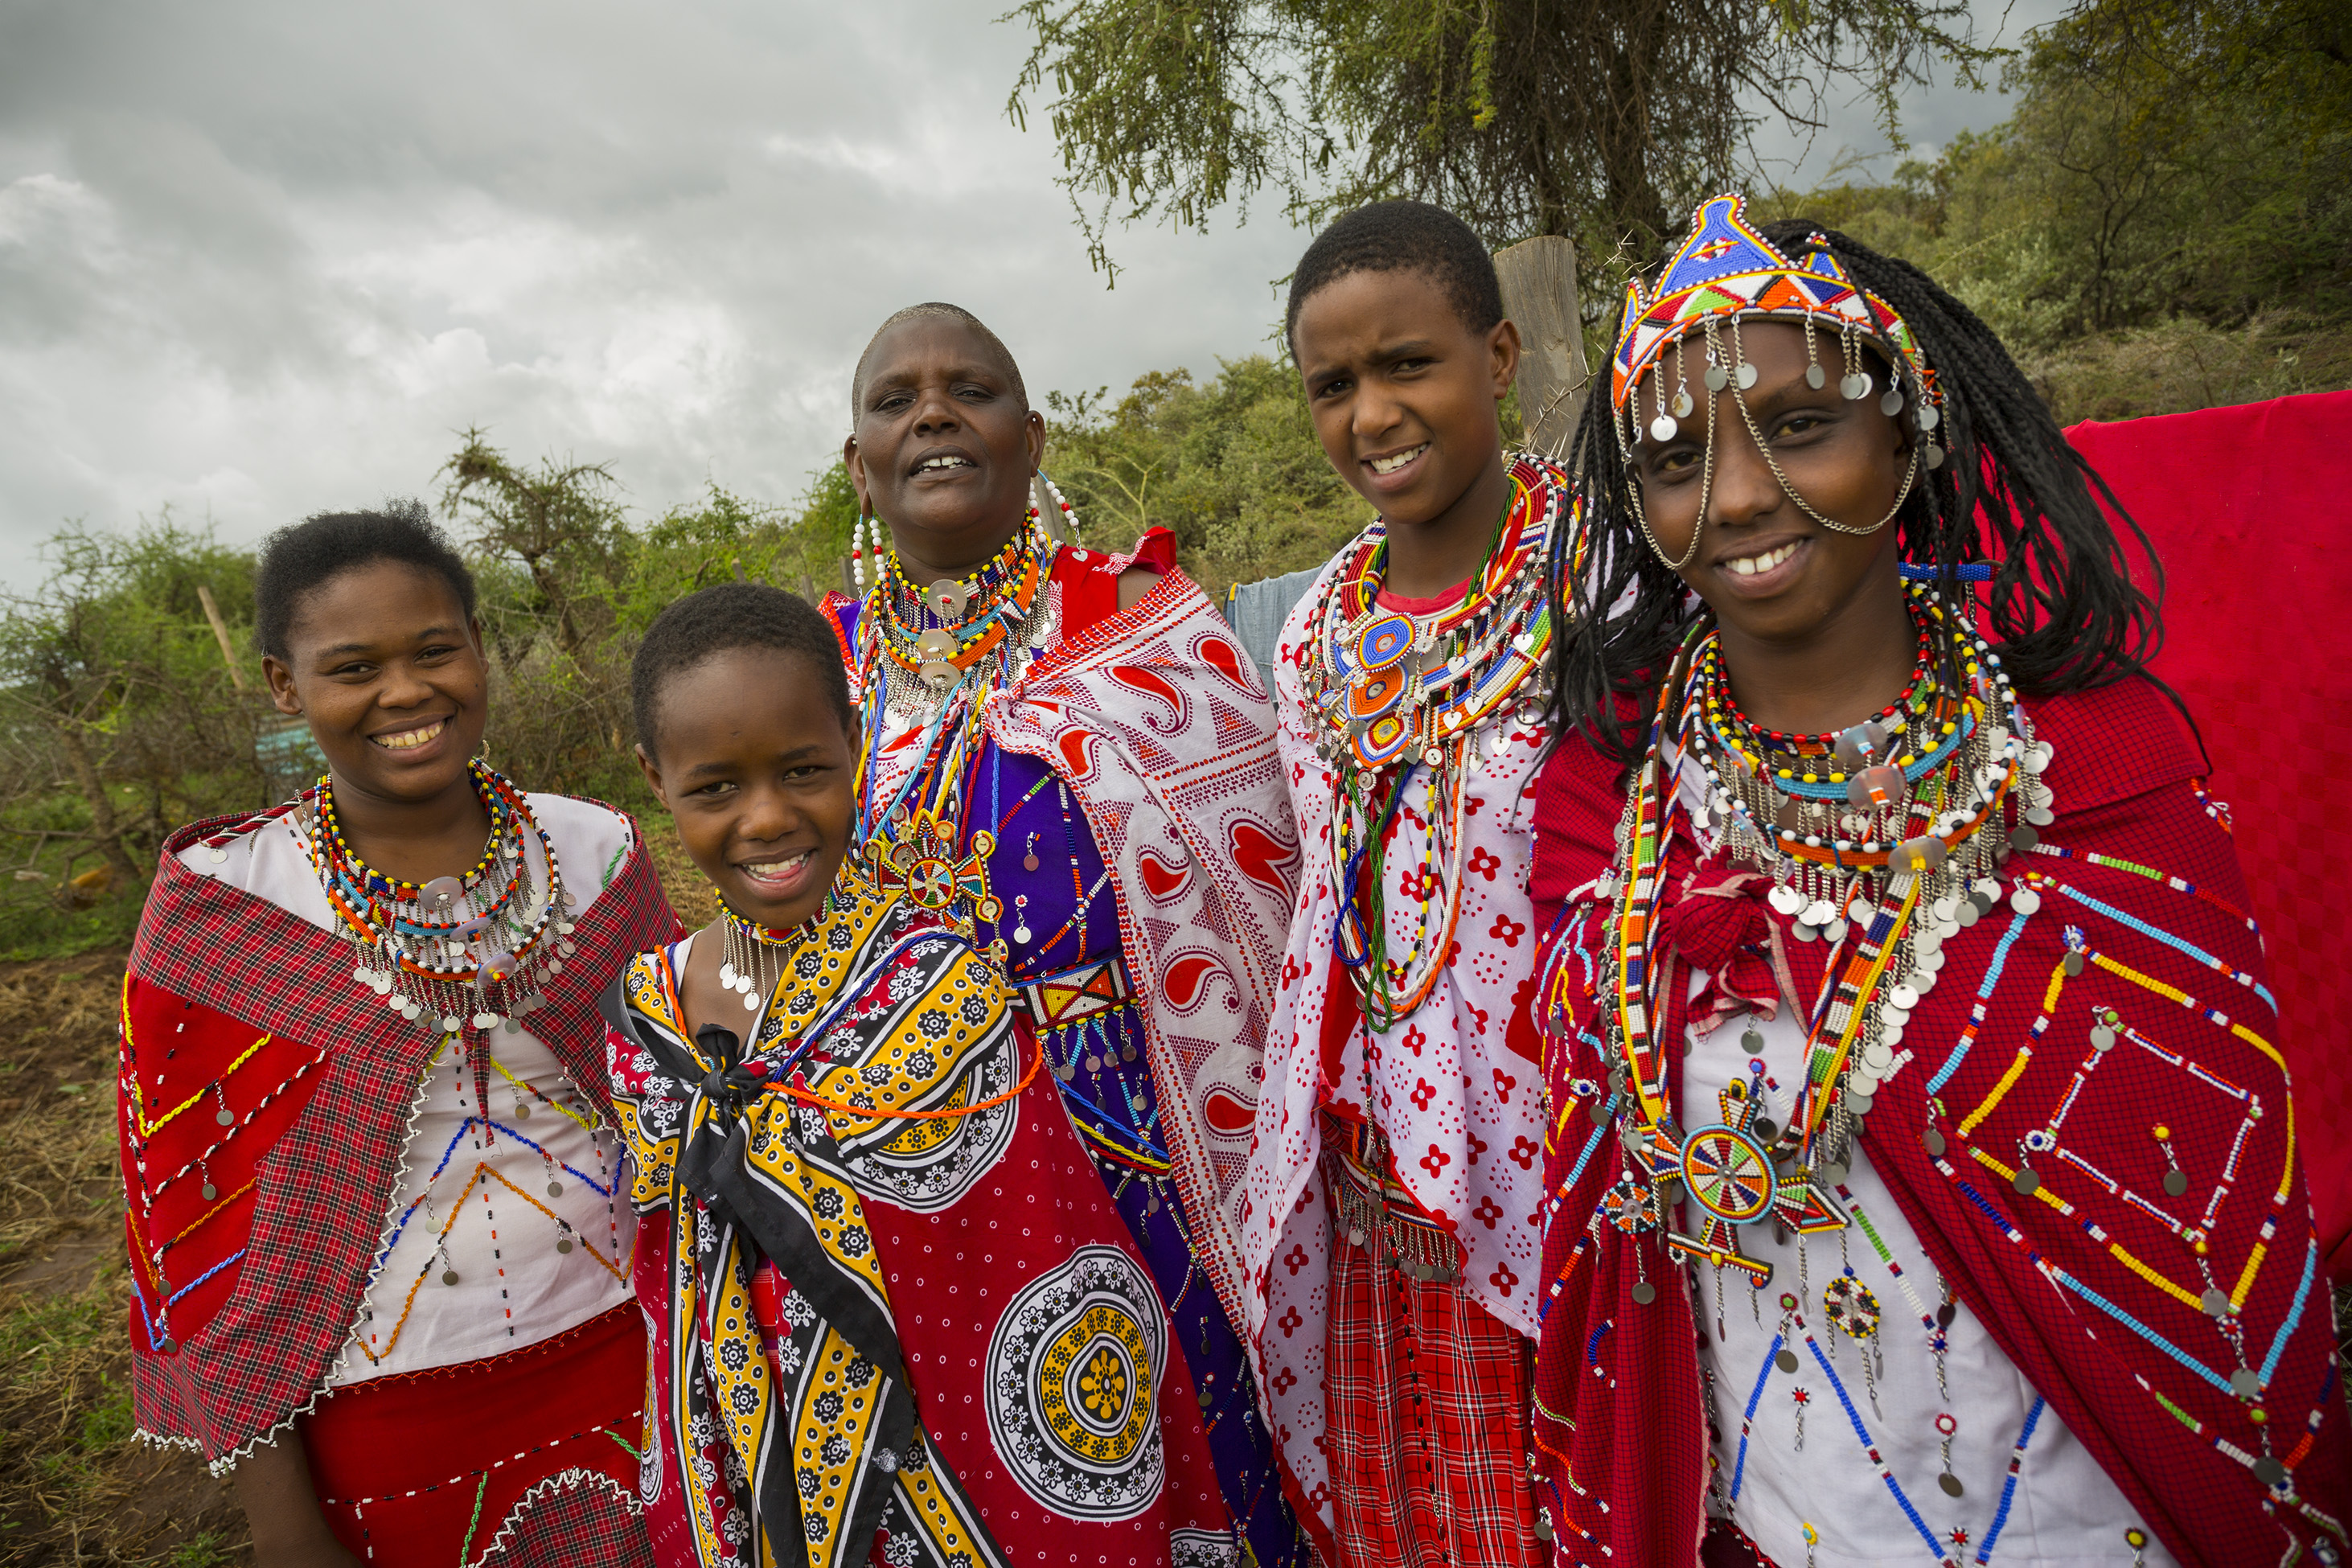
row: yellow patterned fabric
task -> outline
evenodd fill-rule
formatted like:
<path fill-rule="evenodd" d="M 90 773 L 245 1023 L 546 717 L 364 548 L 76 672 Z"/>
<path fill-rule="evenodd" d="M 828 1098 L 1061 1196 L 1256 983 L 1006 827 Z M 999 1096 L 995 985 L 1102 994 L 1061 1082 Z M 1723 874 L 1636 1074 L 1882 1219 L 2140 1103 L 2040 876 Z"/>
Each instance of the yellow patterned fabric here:
<path fill-rule="evenodd" d="M 1003 1561 L 953 1477 L 924 1442 L 906 1380 L 882 1267 L 865 1213 L 868 1196 L 922 1210 L 951 1205 L 1009 1142 L 1012 1116 L 989 1113 L 1015 1079 L 1018 1049 L 1002 979 L 960 935 L 895 892 L 879 890 L 845 870 L 828 911 L 805 927 L 747 1047 L 720 1026 L 688 1035 L 669 951 L 639 954 L 607 999 L 615 1107 L 637 1169 L 632 1197 L 640 1215 L 667 1214 L 667 1290 L 654 1328 L 659 1433 L 679 1456 L 686 1510 L 701 1563 L 847 1566 L 866 1563 L 878 1527 L 888 1530 L 894 1562 L 983 1564 Z M 791 1287 L 763 1337 L 753 1285 L 761 1260 L 772 1260 Z"/>

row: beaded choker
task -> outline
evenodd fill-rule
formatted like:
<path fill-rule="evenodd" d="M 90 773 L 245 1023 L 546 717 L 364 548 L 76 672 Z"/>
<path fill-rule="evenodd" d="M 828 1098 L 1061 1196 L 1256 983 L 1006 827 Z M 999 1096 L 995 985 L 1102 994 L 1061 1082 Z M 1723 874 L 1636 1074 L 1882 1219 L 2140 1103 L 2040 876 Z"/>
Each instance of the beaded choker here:
<path fill-rule="evenodd" d="M 1032 508 L 1027 522 L 992 560 L 964 579 L 943 578 L 918 590 L 907 576 L 896 550 L 884 552 L 880 585 L 872 602 L 879 611 L 880 650 L 900 669 L 918 677 L 936 693 L 944 693 L 1003 642 L 1028 617 L 1042 583 L 1043 553 L 1036 546 L 1038 512 Z"/>
<path fill-rule="evenodd" d="M 1963 687 L 1946 690 L 1927 657 L 1929 627 L 1957 622 L 1923 585 L 1912 588 L 1912 612 L 1922 631 L 1922 657 L 1906 697 L 1879 716 L 1831 737 L 1774 735 L 1750 726 L 1731 701 L 1712 628 L 1696 627 L 1663 689 L 1650 742 L 1619 828 L 1619 859 L 1596 890 L 1614 901 L 1603 1019 L 1631 1173 L 1611 1203 L 1612 1221 L 1629 1232 L 1658 1228 L 1675 1254 L 1746 1271 L 1760 1289 L 1771 1269 L 1740 1253 L 1734 1227 L 1770 1217 L 1801 1234 L 1842 1230 L 1850 1217 L 1835 1189 L 1846 1178 L 1851 1146 L 1922 994 L 1934 985 L 1945 941 L 1988 912 L 2004 891 L 1993 871 L 2051 820 L 2047 742 L 2036 742 L 1996 656 L 1979 637 L 1959 636 Z M 1704 858 L 1724 854 L 1769 873 L 1771 907 L 1793 920 L 1796 937 L 1831 944 L 1822 992 L 1812 1003 L 1795 1110 L 1783 1128 L 1760 1110 L 1761 1061 L 1724 1096 L 1724 1121 L 1686 1133 L 1675 1124 L 1667 1096 L 1667 1054 L 1680 1043 L 1660 1039 L 1650 946 L 1676 820 Z M 1701 1217 L 1696 1236 L 1671 1229 L 1677 1188 L 1687 1192 Z M 1701 801 L 1689 804 L 1684 769 L 1696 769 Z M 2021 888 L 2011 900 L 2029 912 L 2039 895 Z"/>
<path fill-rule="evenodd" d="M 1467 777 L 1480 765 L 1477 732 L 1516 703 L 1526 723 L 1539 718 L 1552 629 L 1544 574 L 1553 531 L 1560 526 L 1565 486 L 1531 458 L 1512 463 L 1513 495 L 1485 562 L 1460 601 L 1429 615 L 1412 615 L 1378 605 L 1389 543 L 1384 524 L 1375 521 L 1325 584 L 1300 670 L 1307 714 L 1317 731 L 1317 752 L 1334 769 L 1330 875 L 1340 906 L 1335 935 L 1369 1023 L 1383 1031 L 1416 1010 L 1433 988 L 1460 912 Z M 1391 955 L 1386 919 L 1388 829 L 1417 766 L 1430 770 L 1431 823 L 1418 875 L 1409 878 L 1421 903 L 1412 942 L 1401 955 Z"/>
<path fill-rule="evenodd" d="M 766 1005 L 780 985 L 786 955 L 804 942 L 818 924 L 835 910 L 835 891 L 829 889 L 818 910 L 806 921 L 793 928 L 781 931 L 751 921 L 722 903 L 722 960 L 719 977 L 723 987 L 740 995 L 746 1012 L 757 1014 Z"/>
<path fill-rule="evenodd" d="M 314 872 L 356 954 L 352 979 L 383 999 L 389 1008 L 436 1036 L 520 1026 L 518 1020 L 545 1005 L 544 985 L 573 953 L 572 895 L 563 888 L 554 847 L 511 782 L 477 760 L 469 765 L 475 787 L 491 823 L 486 848 L 468 873 L 411 884 L 371 868 L 350 848 L 337 816 L 331 776 L 322 778 L 310 797 L 314 817 L 306 837 Z M 537 837 L 548 869 L 545 898 L 536 897 L 523 837 L 526 830 Z"/>

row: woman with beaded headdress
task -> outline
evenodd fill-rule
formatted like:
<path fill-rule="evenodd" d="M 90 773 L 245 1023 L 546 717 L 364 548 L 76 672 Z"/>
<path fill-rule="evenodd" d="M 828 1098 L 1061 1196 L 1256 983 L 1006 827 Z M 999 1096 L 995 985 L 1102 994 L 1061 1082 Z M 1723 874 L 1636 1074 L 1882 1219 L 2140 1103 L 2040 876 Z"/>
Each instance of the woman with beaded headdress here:
<path fill-rule="evenodd" d="M 261 1568 L 315 1563 L 651 1563 L 634 1458 L 644 1434 L 644 1326 L 629 1286 L 632 1222 L 621 1194 L 596 994 L 632 955 L 676 926 L 632 819 L 598 803 L 520 789 L 479 761 L 487 679 L 471 575 L 418 504 L 375 511 L 317 515 L 268 541 L 256 578 L 257 638 L 277 708 L 304 721 L 329 768 L 317 785 L 271 810 L 196 823 L 169 837 L 131 954 L 123 995 L 119 1085 L 131 1275 L 134 1401 L 142 1434 L 234 1470 Z"/>
<path fill-rule="evenodd" d="M 1022 1115 L 1066 1121 L 1099 1183 L 1092 1199 L 1042 1170 L 1005 1173 L 1116 1216 L 1121 1300 L 1164 1321 L 1151 1334 L 1167 1350 L 1138 1393 L 1157 1402 L 1152 1421 L 1117 1441 L 1094 1441 L 1049 1419 L 1060 1340 L 1015 1331 L 1044 1302 L 1077 1313 L 1098 1288 L 1066 1266 L 1028 1276 L 1025 1264 L 968 1280 L 965 1314 L 931 1330 L 988 1373 L 988 1420 L 938 1442 L 956 1468 L 1044 1510 L 1039 1552 L 1100 1541 L 1153 1563 L 1306 1562 L 1274 1441 L 1234 1325 L 1243 1320 L 1237 1216 L 1272 994 L 1297 861 L 1263 682 L 1202 593 L 1173 565 L 1173 535 L 1155 528 L 1126 553 L 1078 543 L 1075 518 L 1038 471 L 1045 434 L 1010 353 L 967 310 L 933 302 L 898 312 L 877 331 L 857 365 L 845 458 L 862 506 L 855 568 L 874 567 L 872 588 L 827 599 L 859 702 L 862 759 L 856 841 L 878 881 L 960 921 L 1015 994 L 1015 1026 L 1052 1076 L 1022 1102 Z M 1158 1487 L 1129 1484 L 1163 1457 L 1177 1514 L 1155 1510 Z M 1223 1520 L 1214 1531 L 1152 1523 L 1179 1516 Z"/>
<path fill-rule="evenodd" d="M 1537 860 L 1550 1110 L 1535 1429 L 1558 1561 L 1656 1563 L 2336 1562 L 2345 1549 L 2346 1417 L 2263 957 L 2221 810 L 2202 794 L 2198 749 L 2142 667 L 2158 628 L 2097 499 L 2112 500 L 1978 318 L 1916 269 L 1804 221 L 1753 226 L 1732 195 L 1708 200 L 1669 263 L 1629 289 L 1607 399 L 1594 398 L 1577 441 L 1593 562 L 1557 660 L 1568 737 L 1541 781 Z"/>

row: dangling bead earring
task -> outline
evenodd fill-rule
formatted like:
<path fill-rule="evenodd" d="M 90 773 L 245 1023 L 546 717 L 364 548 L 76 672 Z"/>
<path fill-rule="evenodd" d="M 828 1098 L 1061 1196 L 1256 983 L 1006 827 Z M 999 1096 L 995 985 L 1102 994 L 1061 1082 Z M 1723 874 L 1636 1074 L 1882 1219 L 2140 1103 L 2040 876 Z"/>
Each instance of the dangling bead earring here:
<path fill-rule="evenodd" d="M 853 522 L 851 541 L 850 564 L 857 589 L 861 595 L 866 586 L 863 557 L 863 539 L 867 518 L 862 511 Z M 877 581 L 879 574 L 879 562 L 877 556 Z"/>

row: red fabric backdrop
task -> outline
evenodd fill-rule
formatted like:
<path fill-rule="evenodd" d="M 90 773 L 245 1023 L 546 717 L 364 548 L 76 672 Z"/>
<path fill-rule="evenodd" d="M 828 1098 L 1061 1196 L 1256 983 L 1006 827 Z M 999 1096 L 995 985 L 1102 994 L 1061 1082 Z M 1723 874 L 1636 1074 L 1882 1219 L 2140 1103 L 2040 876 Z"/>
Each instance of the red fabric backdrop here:
<path fill-rule="evenodd" d="M 2153 669 L 2188 702 L 2212 761 L 2211 794 L 2230 806 L 2235 838 L 2263 931 L 2315 1206 L 2332 1275 L 2352 1280 L 2352 1053 L 2341 1033 L 2352 1008 L 2352 963 L 2337 950 L 2352 910 L 2352 832 L 2336 814 L 2352 800 L 2352 591 L 2340 553 L 2351 541 L 2334 463 L 2352 448 L 2352 391 L 2116 423 L 2084 422 L 2066 433 L 2147 533 L 2166 571 L 2166 645 Z"/>

